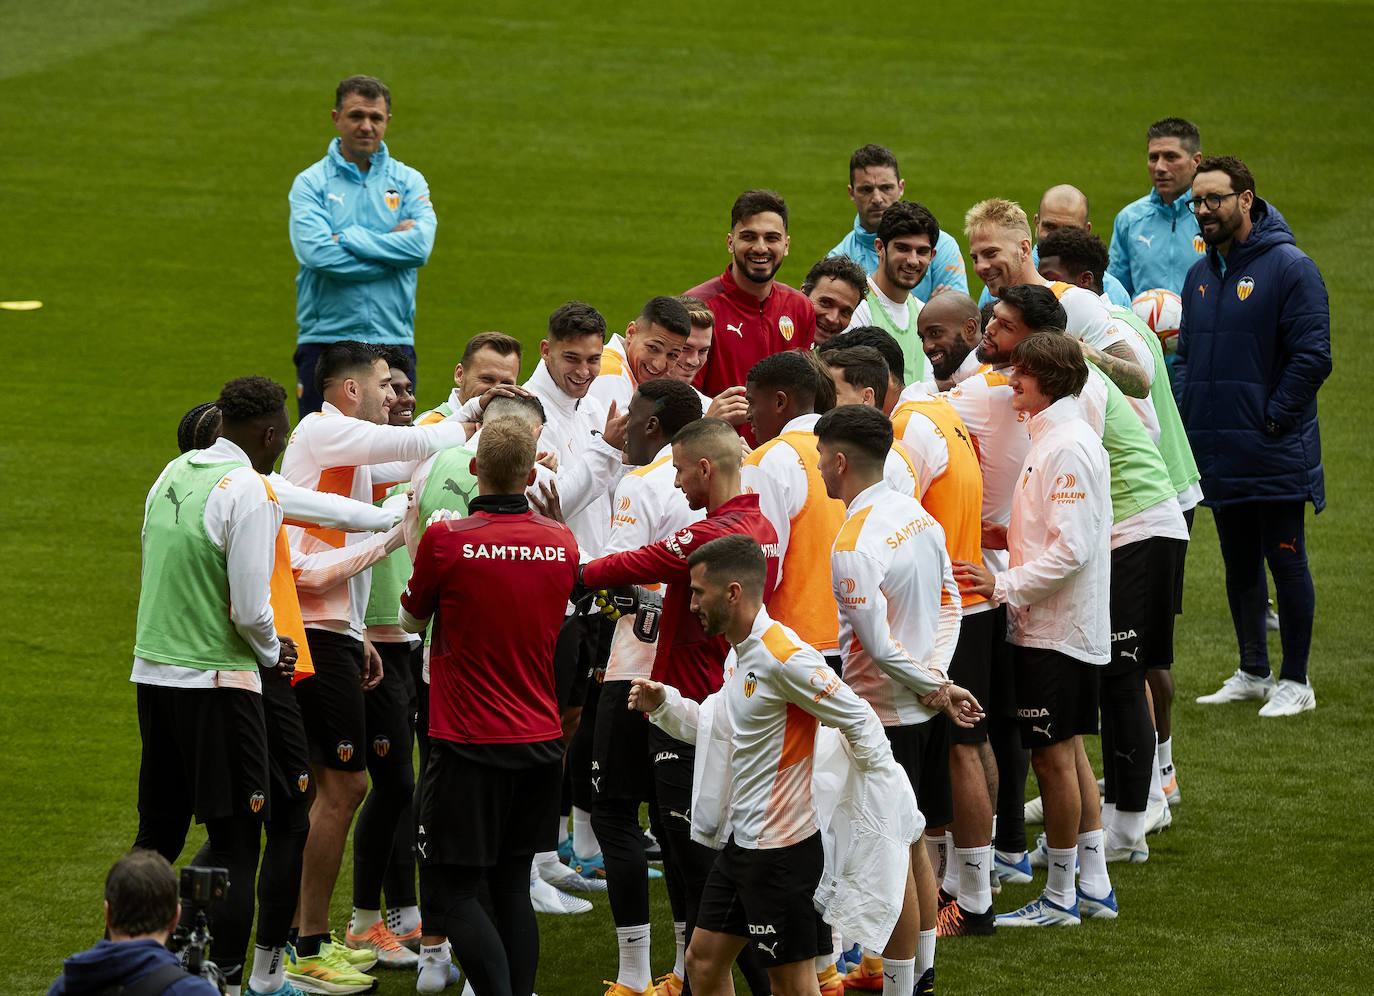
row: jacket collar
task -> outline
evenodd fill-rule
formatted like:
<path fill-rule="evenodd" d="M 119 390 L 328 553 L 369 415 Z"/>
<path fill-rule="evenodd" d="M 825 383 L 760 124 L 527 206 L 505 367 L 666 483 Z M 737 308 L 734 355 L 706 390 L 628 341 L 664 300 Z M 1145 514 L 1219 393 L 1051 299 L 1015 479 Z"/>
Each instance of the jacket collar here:
<path fill-rule="evenodd" d="M 548 372 L 546 362 L 541 358 L 537 363 L 534 371 L 524 386 L 538 397 L 547 406 L 551 406 L 565 418 L 569 418 L 576 412 L 581 400 L 570 396 L 554 381 Z"/>
<path fill-rule="evenodd" d="M 1178 217 L 1189 212 L 1187 205 L 1192 196 L 1190 187 L 1183 192 L 1170 204 L 1165 204 L 1157 189 L 1152 186 L 1150 196 L 1151 203 L 1157 211 L 1172 217 Z"/>
<path fill-rule="evenodd" d="M 358 170 L 357 166 L 344 158 L 341 153 L 341 138 L 335 137 L 328 146 L 327 157 L 336 170 L 360 183 L 363 181 L 363 174 Z M 383 141 L 378 150 L 369 158 L 370 172 L 386 165 L 389 156 L 388 147 Z"/>
<path fill-rule="evenodd" d="M 889 490 L 885 480 L 881 479 L 854 497 L 846 509 L 846 519 L 876 503 L 885 491 Z"/>
<path fill-rule="evenodd" d="M 1028 431 L 1032 439 L 1039 439 L 1054 427 L 1075 420 L 1083 420 L 1078 398 L 1070 395 L 1057 400 L 1045 409 L 1035 415 L 1029 420 Z"/>
<path fill-rule="evenodd" d="M 857 211 L 853 223 L 853 233 L 855 237 L 866 241 L 866 245 L 871 247 L 875 233 L 869 231 L 863 227 L 860 215 Z"/>

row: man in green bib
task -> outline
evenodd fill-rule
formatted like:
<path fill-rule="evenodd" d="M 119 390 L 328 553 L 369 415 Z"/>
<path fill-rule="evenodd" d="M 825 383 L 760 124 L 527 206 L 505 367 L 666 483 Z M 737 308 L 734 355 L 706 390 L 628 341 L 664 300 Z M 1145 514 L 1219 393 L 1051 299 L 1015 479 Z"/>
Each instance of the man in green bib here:
<path fill-rule="evenodd" d="M 878 255 L 878 266 L 868 278 L 865 296 L 853 313 L 849 329 L 873 325 L 884 329 L 896 338 L 904 354 L 904 381 L 908 384 L 920 383 L 925 377 L 925 359 L 917 329 L 917 318 L 923 303 L 912 291 L 923 279 L 931 263 L 940 234 L 939 223 L 930 211 L 917 202 L 900 201 L 885 210 L 874 238 L 874 245 Z"/>
<path fill-rule="evenodd" d="M 287 439 L 286 390 L 266 377 L 245 377 L 227 383 L 217 402 L 222 414 L 221 436 L 209 447 L 183 454 L 166 466 L 147 496 L 142 536 L 143 567 L 131 681 L 135 682 L 142 750 L 139 778 L 139 829 L 133 846 L 155 850 L 172 862 L 180 856 L 192 817 L 208 827 L 210 864 L 227 868 L 234 887 L 212 911 L 216 958 L 231 986 L 240 984 L 254 906 L 254 886 L 262 822 L 269 814 L 270 786 L 262 691 L 264 682 L 288 682 L 298 653 L 291 640 L 277 636 L 270 597 L 270 582 L 282 512 L 262 474 L 270 472 Z"/>

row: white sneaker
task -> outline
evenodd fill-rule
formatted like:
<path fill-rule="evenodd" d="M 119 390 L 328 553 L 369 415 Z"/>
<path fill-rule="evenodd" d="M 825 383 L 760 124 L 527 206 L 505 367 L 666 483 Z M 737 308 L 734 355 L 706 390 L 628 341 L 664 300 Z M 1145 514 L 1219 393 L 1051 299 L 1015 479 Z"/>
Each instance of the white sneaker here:
<path fill-rule="evenodd" d="M 1137 841 L 1132 841 L 1116 833 L 1114 829 L 1105 830 L 1103 840 L 1104 856 L 1107 863 L 1145 863 L 1149 857 L 1149 846 L 1144 836 Z"/>
<path fill-rule="evenodd" d="M 593 907 L 590 901 L 562 892 L 536 876 L 532 881 L 530 887 L 531 904 L 536 912 L 555 914 L 578 914 L 589 912 Z"/>
<path fill-rule="evenodd" d="M 1256 677 L 1238 668 L 1233 675 L 1225 680 L 1219 690 L 1210 694 L 1197 697 L 1195 701 L 1200 704 L 1216 704 L 1250 700 L 1267 700 L 1275 693 L 1275 683 L 1271 674 L 1262 679 Z"/>
<path fill-rule="evenodd" d="M 607 880 L 584 877 L 559 861 L 537 865 L 539 875 L 544 881 L 560 891 L 569 892 L 604 892 L 608 890 Z"/>
<path fill-rule="evenodd" d="M 1166 800 L 1162 799 L 1152 800 L 1147 804 L 1145 823 L 1145 831 L 1147 835 L 1157 833 L 1169 828 L 1172 823 L 1172 814 Z"/>
<path fill-rule="evenodd" d="M 1025 804 L 1024 809 L 1024 822 L 1027 824 L 1038 825 L 1044 823 L 1043 797 L 1038 796 Z"/>
<path fill-rule="evenodd" d="M 1274 717 L 1295 715 L 1302 712 L 1315 709 L 1315 695 L 1311 685 L 1281 678 L 1271 698 L 1260 708 L 1259 715 L 1263 717 Z"/>

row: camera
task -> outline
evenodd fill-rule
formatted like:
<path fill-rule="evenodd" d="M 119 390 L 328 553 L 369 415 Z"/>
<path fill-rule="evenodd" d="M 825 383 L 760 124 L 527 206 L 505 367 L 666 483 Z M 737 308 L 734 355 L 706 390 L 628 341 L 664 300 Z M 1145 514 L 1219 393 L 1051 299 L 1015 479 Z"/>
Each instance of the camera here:
<path fill-rule="evenodd" d="M 225 992 L 225 977 L 208 955 L 211 942 L 209 908 L 212 903 L 222 902 L 230 886 L 227 868 L 187 866 L 180 869 L 179 894 L 182 910 L 180 921 L 168 943 L 168 948 L 178 956 L 185 971 L 211 982 L 221 994 Z"/>

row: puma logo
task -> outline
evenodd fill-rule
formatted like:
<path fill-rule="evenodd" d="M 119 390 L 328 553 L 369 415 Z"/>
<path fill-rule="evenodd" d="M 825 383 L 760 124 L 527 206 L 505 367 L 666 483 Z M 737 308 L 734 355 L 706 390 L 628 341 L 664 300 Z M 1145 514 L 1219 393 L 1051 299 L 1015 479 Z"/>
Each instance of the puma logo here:
<path fill-rule="evenodd" d="M 890 973 L 884 972 L 884 978 L 891 980 L 895 984 L 897 980 L 895 973 Z"/>
<path fill-rule="evenodd" d="M 333 200 L 338 202 L 342 206 L 344 202 L 344 196 L 339 194 L 331 193 L 327 193 L 327 200 Z"/>
<path fill-rule="evenodd" d="M 981 868 L 981 861 L 977 862 L 965 861 L 965 866 L 974 868 L 976 870 Z"/>
<path fill-rule="evenodd" d="M 1145 244 L 1147 248 L 1152 248 L 1153 235 L 1148 237 L 1141 235 L 1137 235 L 1137 240 Z"/>
<path fill-rule="evenodd" d="M 1120 653 L 1122 657 L 1127 657 L 1138 663 L 1138 655 L 1139 649 L 1138 647 L 1134 650 L 1129 652 L 1123 649 Z"/>
<path fill-rule="evenodd" d="M 1093 853 L 1097 853 L 1100 849 L 1100 845 L 1095 846 L 1091 845 L 1084 845 L 1085 849 L 1086 850 Z"/>
<path fill-rule="evenodd" d="M 600 775 L 590 779 L 594 792 L 599 792 L 599 783 L 601 779 Z"/>
<path fill-rule="evenodd" d="M 690 810 L 688 813 L 683 813 L 670 809 L 668 815 L 671 817 L 679 819 L 686 823 L 691 824 Z"/>
<path fill-rule="evenodd" d="M 776 957 L 775 952 L 776 946 L 780 942 L 776 941 L 770 945 L 766 945 L 762 942 L 757 942 L 757 946 L 759 949 L 768 953 L 770 957 Z"/>
<path fill-rule="evenodd" d="M 164 496 L 175 506 L 174 513 L 174 524 L 179 524 L 179 514 L 180 508 L 184 501 L 191 495 L 189 491 L 186 496 L 179 498 L 170 484 Z"/>
<path fill-rule="evenodd" d="M 1125 752 L 1118 749 L 1114 751 L 1115 756 L 1129 764 L 1133 764 L 1135 750 L 1134 748 L 1129 751 Z"/>
<path fill-rule="evenodd" d="M 452 478 L 447 478 L 443 486 L 443 490 L 452 492 L 460 497 L 463 501 L 465 505 L 470 504 L 472 488 L 462 490 Z"/>
<path fill-rule="evenodd" d="M 1038 733 L 1049 739 L 1051 736 L 1050 730 L 1052 726 L 1052 722 L 1046 724 L 1043 728 L 1038 726 L 1032 725 L 1033 732 Z"/>
<path fill-rule="evenodd" d="M 1054 866 L 1059 869 L 1064 871 L 1068 871 L 1068 866 L 1066 863 L 1054 862 Z"/>
<path fill-rule="evenodd" d="M 742 324 L 731 324 L 727 323 L 727 330 L 733 332 L 742 338 Z"/>
<path fill-rule="evenodd" d="M 1279 549 L 1285 549 L 1295 554 L 1296 552 L 1296 536 L 1292 540 L 1286 543 L 1281 541 L 1277 544 Z"/>

